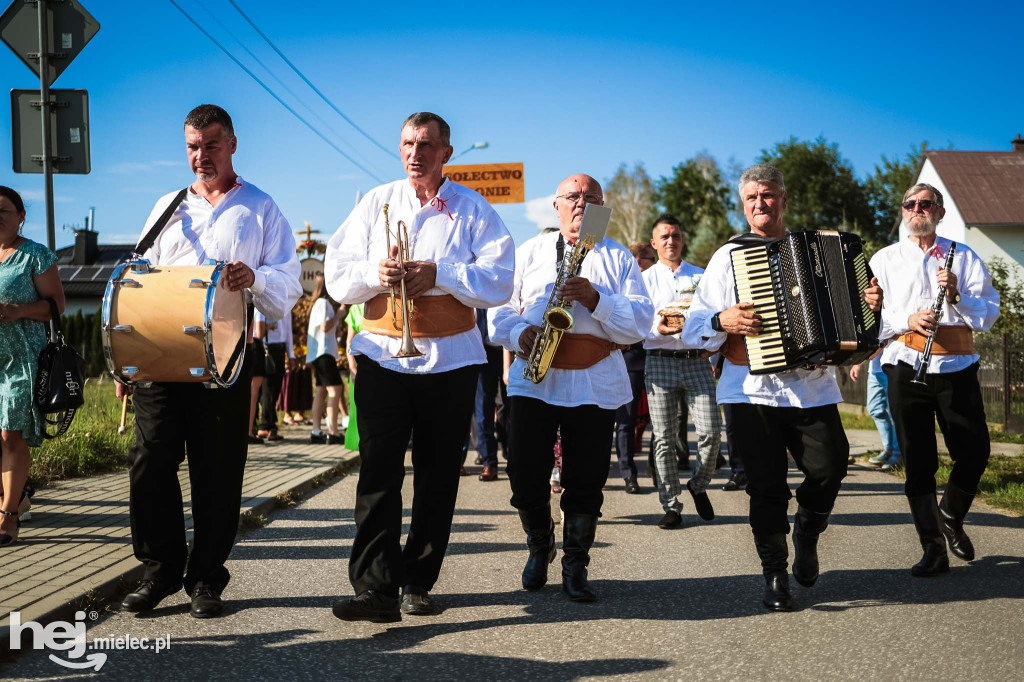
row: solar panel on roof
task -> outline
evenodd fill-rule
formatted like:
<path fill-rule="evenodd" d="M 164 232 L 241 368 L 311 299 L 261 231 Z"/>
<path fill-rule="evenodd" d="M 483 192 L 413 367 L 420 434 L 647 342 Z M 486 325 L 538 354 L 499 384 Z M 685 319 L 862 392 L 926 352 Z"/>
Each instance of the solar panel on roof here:
<path fill-rule="evenodd" d="M 114 266 L 104 266 L 96 268 L 96 274 L 91 278 L 94 280 L 108 280 L 112 274 L 114 270 Z"/>

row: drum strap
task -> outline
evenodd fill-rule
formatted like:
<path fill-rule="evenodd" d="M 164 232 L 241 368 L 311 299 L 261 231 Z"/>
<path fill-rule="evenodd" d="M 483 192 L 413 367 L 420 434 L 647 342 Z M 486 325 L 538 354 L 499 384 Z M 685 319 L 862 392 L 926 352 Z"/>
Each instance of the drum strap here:
<path fill-rule="evenodd" d="M 174 212 L 184 199 L 189 189 L 185 188 L 178 193 L 137 246 L 134 254 L 136 258 L 141 257 L 144 253 L 150 249 Z"/>

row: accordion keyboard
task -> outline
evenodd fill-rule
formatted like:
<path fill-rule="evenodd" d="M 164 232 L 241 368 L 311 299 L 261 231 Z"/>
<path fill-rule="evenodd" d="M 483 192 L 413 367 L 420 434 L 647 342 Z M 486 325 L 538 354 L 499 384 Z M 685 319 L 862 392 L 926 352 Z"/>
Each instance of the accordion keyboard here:
<path fill-rule="evenodd" d="M 738 302 L 753 302 L 755 312 L 761 316 L 763 328 L 761 334 L 745 337 L 750 371 L 782 369 L 788 365 L 784 349 L 780 318 L 773 290 L 771 267 L 766 249 L 763 247 L 734 249 L 730 254 L 733 266 Z"/>

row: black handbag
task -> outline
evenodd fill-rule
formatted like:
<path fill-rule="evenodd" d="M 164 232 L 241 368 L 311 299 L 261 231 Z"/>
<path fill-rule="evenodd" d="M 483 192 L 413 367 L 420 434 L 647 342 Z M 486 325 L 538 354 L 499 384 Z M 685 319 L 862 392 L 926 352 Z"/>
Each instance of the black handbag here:
<path fill-rule="evenodd" d="M 43 430 L 43 437 L 48 438 L 55 438 L 64 434 L 70 426 L 76 412 L 84 403 L 84 360 L 74 348 L 66 344 L 61 327 L 60 318 L 55 301 L 47 298 L 50 307 L 53 325 L 49 329 L 49 341 L 40 354 L 38 361 L 38 369 L 34 402 L 47 424 L 59 427 L 54 436 Z M 49 415 L 56 415 L 56 419 L 50 419 Z"/>

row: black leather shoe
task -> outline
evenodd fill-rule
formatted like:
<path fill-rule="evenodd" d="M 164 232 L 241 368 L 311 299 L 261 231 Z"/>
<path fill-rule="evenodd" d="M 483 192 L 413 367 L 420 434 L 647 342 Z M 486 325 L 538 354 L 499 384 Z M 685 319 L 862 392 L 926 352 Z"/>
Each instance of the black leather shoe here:
<path fill-rule="evenodd" d="M 587 568 L 590 559 L 589 552 L 595 539 L 597 516 L 566 513 L 563 522 L 562 590 L 574 602 L 592 602 L 597 600 L 597 595 L 587 580 Z"/>
<path fill-rule="evenodd" d="M 949 562 L 946 550 L 946 541 L 940 529 L 939 513 L 935 493 L 929 493 L 907 498 L 910 504 L 912 516 L 924 552 L 921 560 L 910 569 L 913 577 L 929 577 L 949 572 Z"/>
<path fill-rule="evenodd" d="M 820 513 L 811 511 L 802 506 L 798 506 L 793 531 L 794 557 L 792 568 L 793 575 L 799 584 L 805 587 L 810 587 L 814 585 L 819 575 L 819 561 L 817 553 L 817 544 L 819 535 L 827 528 L 830 513 Z"/>
<path fill-rule="evenodd" d="M 404 588 L 400 606 L 401 612 L 410 615 L 416 615 L 420 616 L 431 615 L 435 612 L 434 602 L 425 589 L 413 585 L 409 585 Z"/>
<path fill-rule="evenodd" d="M 131 612 L 141 612 L 150 610 L 156 607 L 159 602 L 166 597 L 174 594 L 183 587 L 180 582 L 169 585 L 145 578 L 134 591 L 126 595 L 122 603 L 122 608 Z"/>
<path fill-rule="evenodd" d="M 310 444 L 327 444 L 327 435 L 321 432 L 322 433 L 310 433 Z"/>
<path fill-rule="evenodd" d="M 327 445 L 337 445 L 345 443 L 345 436 L 341 434 L 327 434 Z"/>
<path fill-rule="evenodd" d="M 682 522 L 681 515 L 677 512 L 669 509 L 658 523 L 659 528 L 664 529 L 674 529 L 679 527 Z"/>
<path fill-rule="evenodd" d="M 745 474 L 733 474 L 723 486 L 723 491 L 737 491 L 745 489 L 747 482 Z"/>
<path fill-rule="evenodd" d="M 551 509 L 549 503 L 536 508 L 527 510 L 518 510 L 523 529 L 526 533 L 529 552 L 529 557 L 522 573 L 522 586 L 529 591 L 535 591 L 541 589 L 547 582 L 549 565 L 554 561 L 556 554 L 554 524 L 551 518 Z"/>
<path fill-rule="evenodd" d="M 764 606 L 770 610 L 777 611 L 793 611 L 793 603 L 789 588 L 787 572 L 788 562 L 788 546 L 785 533 L 763 534 L 754 533 L 754 543 L 761 562 L 766 585 L 762 600 Z"/>
<path fill-rule="evenodd" d="M 373 590 L 368 590 L 353 598 L 335 604 L 332 608 L 333 616 L 345 621 L 366 621 L 380 623 L 400 622 L 399 599 L 383 595 Z"/>
<path fill-rule="evenodd" d="M 626 479 L 625 480 L 625 492 L 628 494 L 639 494 L 641 490 L 636 477 L 631 477 Z"/>
<path fill-rule="evenodd" d="M 793 601 L 789 590 L 788 581 L 788 576 L 784 573 L 773 573 L 765 576 L 766 586 L 762 601 L 765 607 L 774 611 L 788 612 L 793 610 Z"/>
<path fill-rule="evenodd" d="M 483 460 L 482 456 L 479 455 L 475 458 L 474 463 L 476 465 L 481 465 L 483 464 Z"/>
<path fill-rule="evenodd" d="M 210 586 L 200 584 L 192 592 L 190 613 L 193 618 L 211 618 L 219 616 L 223 610 L 224 606 L 224 602 L 220 597 L 219 592 Z"/>
<path fill-rule="evenodd" d="M 687 481 L 687 488 L 694 502 L 695 508 L 699 516 L 705 521 L 712 521 L 715 517 L 713 506 L 706 491 L 696 492 L 692 487 L 692 481 Z"/>
<path fill-rule="evenodd" d="M 973 544 L 963 528 L 963 521 L 972 504 L 974 497 L 949 482 L 939 503 L 940 525 L 940 530 L 946 538 L 950 551 L 959 558 L 965 561 L 972 561 L 975 557 L 975 550 Z"/>

